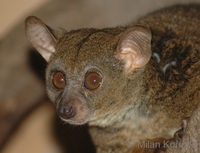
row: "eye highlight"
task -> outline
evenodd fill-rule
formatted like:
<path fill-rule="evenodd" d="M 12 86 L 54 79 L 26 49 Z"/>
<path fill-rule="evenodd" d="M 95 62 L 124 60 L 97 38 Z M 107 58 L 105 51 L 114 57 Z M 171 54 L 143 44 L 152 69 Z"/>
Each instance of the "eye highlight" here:
<path fill-rule="evenodd" d="M 52 84 L 53 84 L 55 88 L 60 89 L 64 89 L 65 85 L 66 87 L 66 82 L 64 73 L 60 71 L 56 71 L 53 75 L 52 80 Z"/>
<path fill-rule="evenodd" d="M 97 89 L 100 85 L 102 81 L 102 78 L 98 73 L 94 72 L 88 72 L 87 74 L 86 72 L 85 79 L 84 85 L 85 87 L 86 88 L 90 90 L 94 90 Z"/>

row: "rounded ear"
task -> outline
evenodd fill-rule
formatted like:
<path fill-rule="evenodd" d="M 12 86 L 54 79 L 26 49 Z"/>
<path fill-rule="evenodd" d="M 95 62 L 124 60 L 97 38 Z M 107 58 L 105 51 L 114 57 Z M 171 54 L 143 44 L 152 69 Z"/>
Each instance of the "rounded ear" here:
<path fill-rule="evenodd" d="M 47 62 L 49 61 L 50 57 L 55 51 L 56 44 L 57 40 L 54 30 L 49 27 L 42 22 L 41 20 L 36 17 L 32 16 L 29 16 L 25 21 L 25 29 L 26 35 L 31 44 L 32 44 L 43 57 Z"/>
<path fill-rule="evenodd" d="M 152 53 L 151 48 L 151 40 L 152 36 L 151 35 L 151 31 L 147 28 L 143 26 L 137 25 L 134 26 L 128 29 L 124 32 L 119 40 L 117 48 L 117 52 L 116 57 L 124 62 L 124 72 L 127 74 L 138 68 L 145 66 L 149 61 L 151 57 Z"/>

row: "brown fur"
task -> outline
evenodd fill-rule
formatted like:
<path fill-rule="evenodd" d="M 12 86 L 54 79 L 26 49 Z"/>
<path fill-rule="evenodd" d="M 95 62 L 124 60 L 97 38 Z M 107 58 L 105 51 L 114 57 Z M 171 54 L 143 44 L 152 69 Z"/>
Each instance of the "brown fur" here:
<path fill-rule="evenodd" d="M 99 153 L 118 152 L 124 153 L 131 152 L 132 148 L 140 141 L 163 138 L 166 139 L 172 138 L 174 133 L 181 128 L 181 119 L 184 117 L 189 117 L 200 99 L 199 91 L 200 77 L 199 65 L 200 47 L 200 33 L 199 29 L 200 21 L 200 5 L 190 5 L 188 6 L 177 6 L 158 11 L 141 18 L 132 25 L 127 27 L 102 29 L 82 29 L 69 32 L 65 32 L 56 36 L 56 52 L 52 53 L 46 73 L 47 90 L 51 100 L 55 102 L 60 101 L 64 99 L 68 100 L 76 97 L 80 98 L 84 106 L 87 105 L 91 113 L 91 118 L 87 118 L 85 122 L 89 123 L 91 135 Z M 123 72 L 124 70 L 124 63 L 115 57 L 119 40 L 124 32 L 134 24 L 139 24 L 150 29 L 152 36 L 151 46 L 153 55 L 150 61 L 144 67 L 136 69 L 126 76 Z M 88 91 L 83 88 L 84 76 L 87 70 L 92 68 L 98 68 L 103 77 L 103 83 L 96 91 Z M 65 73 L 67 80 L 67 85 L 64 91 L 55 90 L 52 86 L 52 72 L 59 69 Z M 158 54 L 160 58 L 156 57 Z"/>
<path fill-rule="evenodd" d="M 173 141 L 167 144 L 166 146 L 165 144 L 165 148 L 167 148 L 166 153 L 199 153 L 200 151 L 200 141 L 199 137 L 200 131 L 200 124 L 199 126 L 200 118 L 200 105 L 198 105 L 198 106 L 194 111 L 190 119 L 187 124 L 186 129 L 183 136 L 182 140 L 178 141 L 179 142 Z"/>

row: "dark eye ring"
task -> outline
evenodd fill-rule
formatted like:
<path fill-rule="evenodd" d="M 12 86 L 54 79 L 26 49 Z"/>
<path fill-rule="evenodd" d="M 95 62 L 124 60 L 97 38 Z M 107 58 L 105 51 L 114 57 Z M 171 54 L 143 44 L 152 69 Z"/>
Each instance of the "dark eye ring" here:
<path fill-rule="evenodd" d="M 98 88 L 101 84 L 102 80 L 102 78 L 100 74 L 96 72 L 87 72 L 85 76 L 85 80 L 84 84 L 85 88 L 89 89 L 90 90 L 94 90 Z"/>
<path fill-rule="evenodd" d="M 64 88 L 66 85 L 66 81 L 65 74 L 61 71 L 55 71 L 52 78 L 52 83 L 55 88 L 60 89 L 64 89 Z"/>

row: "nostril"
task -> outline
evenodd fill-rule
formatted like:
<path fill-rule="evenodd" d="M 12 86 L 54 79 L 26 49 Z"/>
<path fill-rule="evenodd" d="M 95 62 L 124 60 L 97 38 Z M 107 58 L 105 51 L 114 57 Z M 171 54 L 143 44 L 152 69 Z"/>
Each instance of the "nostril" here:
<path fill-rule="evenodd" d="M 60 105 L 58 111 L 59 116 L 64 117 L 62 118 L 68 119 L 72 118 L 75 114 L 74 113 L 73 107 L 70 105 Z"/>
<path fill-rule="evenodd" d="M 63 107 L 63 112 L 66 114 L 71 114 L 72 112 L 72 106 L 65 106 L 67 107 Z"/>

